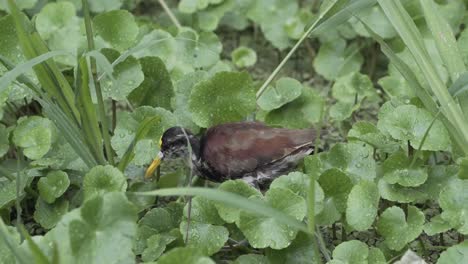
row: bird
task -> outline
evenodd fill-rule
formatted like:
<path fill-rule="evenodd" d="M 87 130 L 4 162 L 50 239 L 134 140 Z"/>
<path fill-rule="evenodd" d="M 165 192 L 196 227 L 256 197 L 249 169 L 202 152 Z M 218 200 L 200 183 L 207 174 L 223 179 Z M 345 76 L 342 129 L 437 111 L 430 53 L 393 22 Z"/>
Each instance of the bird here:
<path fill-rule="evenodd" d="M 317 135 L 315 129 L 291 129 L 271 127 L 261 122 L 244 122 L 246 121 L 221 124 L 208 128 L 202 137 L 198 137 L 189 130 L 178 126 L 167 129 L 163 134 L 160 140 L 160 151 L 146 171 L 145 178 L 150 178 L 163 160 L 190 156 L 190 160 L 197 175 L 206 180 L 219 183 L 229 180 L 241 179 L 254 187 L 263 188 L 279 176 L 284 174 L 295 168 L 302 159 L 314 151 L 314 141 Z"/>

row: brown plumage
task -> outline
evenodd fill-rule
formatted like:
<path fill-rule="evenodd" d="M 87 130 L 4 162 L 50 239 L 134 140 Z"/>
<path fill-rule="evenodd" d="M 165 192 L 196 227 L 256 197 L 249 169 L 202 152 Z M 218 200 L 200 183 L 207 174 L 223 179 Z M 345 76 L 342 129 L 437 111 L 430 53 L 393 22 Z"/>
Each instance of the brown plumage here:
<path fill-rule="evenodd" d="M 200 140 L 189 131 L 178 127 L 169 128 L 163 135 L 160 156 L 167 158 L 182 156 L 187 150 L 187 138 L 192 148 L 192 162 L 199 175 L 212 181 L 220 182 L 230 179 L 243 179 L 254 185 L 263 185 L 278 176 L 284 174 L 297 165 L 300 160 L 313 151 L 313 144 L 316 134 L 313 129 L 305 129 L 299 130 L 269 127 L 262 123 L 256 122 L 239 122 L 218 125 L 208 129 Z"/>

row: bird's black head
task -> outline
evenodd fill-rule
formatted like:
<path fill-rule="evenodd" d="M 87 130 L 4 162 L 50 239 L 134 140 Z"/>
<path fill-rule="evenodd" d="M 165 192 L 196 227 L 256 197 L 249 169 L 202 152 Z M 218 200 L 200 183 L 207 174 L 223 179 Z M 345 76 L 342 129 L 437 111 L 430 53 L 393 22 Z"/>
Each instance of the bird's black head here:
<path fill-rule="evenodd" d="M 171 159 L 180 157 L 186 155 L 188 151 L 188 144 L 190 141 L 190 145 L 192 148 L 192 151 L 197 151 L 193 149 L 193 148 L 197 148 L 198 139 L 188 130 L 181 127 L 171 127 L 164 132 L 161 138 L 160 145 L 160 149 L 163 155 L 163 159 Z"/>

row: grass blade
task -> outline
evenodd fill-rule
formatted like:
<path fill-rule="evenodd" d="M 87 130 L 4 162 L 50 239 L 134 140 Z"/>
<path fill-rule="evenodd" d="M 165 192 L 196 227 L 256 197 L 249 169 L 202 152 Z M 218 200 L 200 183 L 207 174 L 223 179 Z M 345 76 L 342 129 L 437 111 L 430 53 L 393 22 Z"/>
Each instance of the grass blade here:
<path fill-rule="evenodd" d="M 34 263 L 39 264 L 50 264 L 49 260 L 48 259 L 39 247 L 32 239 L 28 233 L 23 226 L 19 227 L 21 233 L 25 238 L 30 249 L 34 259 Z"/>
<path fill-rule="evenodd" d="M 144 119 L 139 126 L 136 134 L 135 137 L 127 149 L 121 160 L 118 165 L 118 169 L 122 171 L 123 172 L 131 161 L 132 161 L 135 155 L 134 150 L 136 144 L 140 139 L 144 138 L 151 128 L 157 125 L 161 120 L 159 116 L 155 116 L 157 117 L 149 117 Z"/>
<path fill-rule="evenodd" d="M 110 164 L 114 166 L 114 156 L 110 141 L 110 132 L 108 122 L 105 111 L 105 107 L 102 93 L 101 89 L 100 84 L 97 77 L 97 70 L 96 61 L 91 56 L 90 60 L 92 75 L 93 77 L 97 101 L 99 115 L 102 128 L 102 136 L 104 140 L 104 145 L 107 158 Z M 92 30 L 90 13 L 88 4 L 88 0 L 82 0 L 83 9 L 86 32 L 88 44 L 88 51 L 93 51 L 95 47 L 94 44 L 94 38 Z"/>
<path fill-rule="evenodd" d="M 438 100 L 442 113 L 453 126 L 454 131 L 448 130 L 456 135 L 458 146 L 468 156 L 468 132 L 468 125 L 459 106 L 450 95 L 447 88 L 441 79 L 437 71 L 435 66 L 432 62 L 424 45 L 421 35 L 413 21 L 399 0 L 392 1 L 378 0 L 379 3 L 387 17 L 394 27 L 413 56 L 418 66 L 421 70 L 432 92 Z"/>
<path fill-rule="evenodd" d="M 435 41 L 439 52 L 450 75 L 453 84 L 466 70 L 465 65 L 460 54 L 456 40 L 451 28 L 447 22 L 437 11 L 435 7 L 435 3 L 431 0 L 420 0 L 420 4 L 424 12 L 424 16 Z"/>
<path fill-rule="evenodd" d="M 296 229 L 310 234 L 310 233 L 306 225 L 292 217 L 285 214 L 273 208 L 255 201 L 253 201 L 239 195 L 215 189 L 195 187 L 189 188 L 169 188 L 146 192 L 136 192 L 135 195 L 160 196 L 201 196 L 210 200 L 223 203 L 243 210 L 254 214 L 274 218 L 280 222 Z"/>
<path fill-rule="evenodd" d="M 79 109 L 81 116 L 81 127 L 85 137 L 84 138 L 95 159 L 102 165 L 106 163 L 103 152 L 102 138 L 97 117 L 95 106 L 92 101 L 89 84 L 90 82 L 90 70 L 89 70 L 86 57 L 84 57 L 79 60 L 79 64 L 77 74 L 76 93 L 77 103 L 77 108 Z"/>
<path fill-rule="evenodd" d="M 15 242 L 11 241 L 9 233 L 3 219 L 0 218 L 0 236 L 3 241 L 14 255 L 15 255 L 17 261 L 22 264 L 27 264 L 31 263 L 19 250 L 18 246 L 14 246 Z"/>

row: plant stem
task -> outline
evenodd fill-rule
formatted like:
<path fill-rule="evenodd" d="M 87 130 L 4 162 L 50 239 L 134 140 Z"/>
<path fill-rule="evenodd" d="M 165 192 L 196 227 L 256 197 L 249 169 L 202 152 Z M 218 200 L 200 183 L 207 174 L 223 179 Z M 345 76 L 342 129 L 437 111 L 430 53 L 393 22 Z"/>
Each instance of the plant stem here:
<path fill-rule="evenodd" d="M 111 165 L 114 165 L 114 160 L 113 153 L 111 148 L 109 130 L 104 106 L 104 102 L 100 84 L 97 78 L 97 68 L 95 59 L 91 56 L 90 58 L 91 69 L 93 74 L 93 80 L 95 84 L 95 87 L 97 99 L 98 110 L 101 122 L 101 127 L 107 159 Z M 90 13 L 88 4 L 88 0 L 82 0 L 84 16 L 88 46 L 88 51 L 91 51 L 95 49 Z"/>
<path fill-rule="evenodd" d="M 318 243 L 319 244 L 321 253 L 323 254 L 327 263 L 331 261 L 331 258 L 327 248 L 326 247 L 322 234 L 319 227 L 317 226 L 316 225 L 316 230 L 315 235 L 317 239 Z M 320 261 L 321 263 L 321 258 Z"/>
<path fill-rule="evenodd" d="M 158 0 L 158 1 L 171 20 L 179 30 L 183 27 L 181 25 L 180 23 L 176 17 L 167 5 L 165 1 L 163 0 Z"/>
<path fill-rule="evenodd" d="M 276 68 L 270 75 L 260 88 L 256 95 L 257 100 L 258 100 L 281 70 L 283 68 L 286 63 L 296 51 L 299 47 L 307 38 L 315 28 L 322 20 L 323 18 L 334 5 L 335 4 L 330 4 L 325 11 L 321 13 L 317 19 L 314 22 L 301 37 L 296 43 L 293 47 L 279 64 Z"/>

